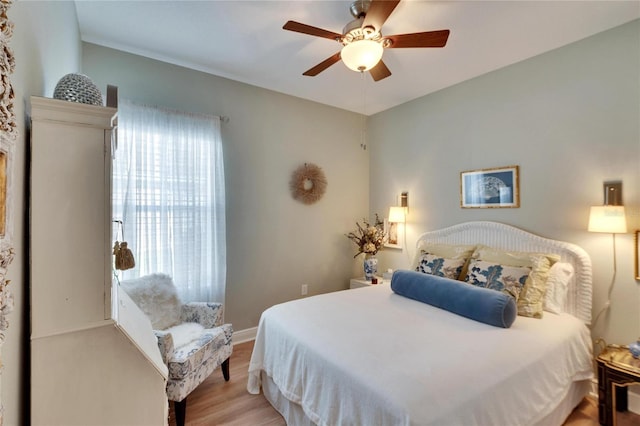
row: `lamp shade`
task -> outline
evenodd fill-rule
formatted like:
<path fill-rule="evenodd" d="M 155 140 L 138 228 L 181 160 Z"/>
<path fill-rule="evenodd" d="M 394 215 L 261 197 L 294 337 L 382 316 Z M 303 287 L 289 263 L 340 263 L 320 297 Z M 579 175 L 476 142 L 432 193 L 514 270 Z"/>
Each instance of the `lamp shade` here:
<path fill-rule="evenodd" d="M 626 233 L 627 229 L 625 211 L 623 206 L 603 205 L 605 206 L 591 206 L 588 228 L 588 232 L 619 233 Z"/>
<path fill-rule="evenodd" d="M 355 41 L 344 46 L 341 51 L 341 58 L 345 65 L 352 70 L 362 72 L 367 71 L 374 67 L 381 60 L 383 53 L 383 48 L 380 43 L 372 40 L 363 39 L 361 40 Z"/>
<path fill-rule="evenodd" d="M 391 223 L 404 223 L 405 221 L 405 208 L 403 207 L 390 207 L 388 221 Z"/>

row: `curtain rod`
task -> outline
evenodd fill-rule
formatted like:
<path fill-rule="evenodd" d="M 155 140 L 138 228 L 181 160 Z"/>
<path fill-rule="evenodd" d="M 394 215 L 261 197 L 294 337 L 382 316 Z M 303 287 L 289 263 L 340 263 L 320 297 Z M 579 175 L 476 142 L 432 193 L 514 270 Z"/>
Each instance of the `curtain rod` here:
<path fill-rule="evenodd" d="M 175 109 L 160 106 L 156 105 L 150 105 L 142 103 L 138 103 L 137 101 L 130 100 L 128 101 L 132 103 L 140 106 L 144 106 L 151 107 L 166 111 L 185 114 L 197 115 L 205 117 L 217 117 L 223 123 L 228 123 L 230 120 L 229 116 L 219 115 L 212 115 L 204 113 L 195 113 L 182 111 Z M 117 86 L 107 85 L 107 99 L 106 106 L 118 108 L 118 90 Z"/>

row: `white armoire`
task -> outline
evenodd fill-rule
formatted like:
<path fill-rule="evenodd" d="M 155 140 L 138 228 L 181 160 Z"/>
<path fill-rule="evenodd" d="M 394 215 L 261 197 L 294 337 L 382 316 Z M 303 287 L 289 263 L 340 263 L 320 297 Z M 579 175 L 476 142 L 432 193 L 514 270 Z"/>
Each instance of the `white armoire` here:
<path fill-rule="evenodd" d="M 167 373 L 148 319 L 117 285 L 112 284 L 111 185 L 111 137 L 117 115 L 117 109 L 37 97 L 31 97 L 30 209 L 31 384 L 31 425 L 167 425 L 168 405 L 165 392 Z"/>

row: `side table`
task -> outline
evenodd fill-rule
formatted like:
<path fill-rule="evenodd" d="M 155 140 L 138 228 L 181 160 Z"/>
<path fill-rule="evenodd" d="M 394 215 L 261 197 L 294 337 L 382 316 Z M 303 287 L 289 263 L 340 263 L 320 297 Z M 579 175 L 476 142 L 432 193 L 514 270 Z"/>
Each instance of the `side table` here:
<path fill-rule="evenodd" d="M 350 279 L 350 289 L 371 286 L 373 285 L 371 281 L 367 281 L 364 277 L 359 277 L 361 278 L 354 278 Z M 375 285 L 388 284 L 390 283 L 390 280 L 385 280 L 381 277 L 377 277 L 379 283 L 375 284 Z"/>
<path fill-rule="evenodd" d="M 614 426 L 614 410 L 619 411 L 627 411 L 628 405 L 627 389 L 626 385 L 633 383 L 640 383 L 640 359 L 633 358 L 627 346 L 608 345 L 596 359 L 597 364 L 598 376 L 599 421 L 601 425 Z"/>

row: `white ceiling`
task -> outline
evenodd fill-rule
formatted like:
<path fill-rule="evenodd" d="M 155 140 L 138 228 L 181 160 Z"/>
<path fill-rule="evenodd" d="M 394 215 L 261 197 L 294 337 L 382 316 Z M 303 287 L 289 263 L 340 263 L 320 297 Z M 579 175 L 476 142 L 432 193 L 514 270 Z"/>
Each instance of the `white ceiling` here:
<path fill-rule="evenodd" d="M 304 77 L 302 73 L 340 50 L 341 45 L 330 40 L 282 30 L 288 19 L 340 33 L 344 25 L 352 19 L 349 10 L 350 1 L 283 1 L 271 0 L 249 1 L 155 1 L 151 0 L 121 1 L 75 0 L 82 40 L 171 63 L 344 109 L 370 115 L 488 72 L 573 42 L 640 17 L 640 1 L 542 1 L 449 1 L 403 0 L 382 27 L 385 35 L 447 29 L 452 30 L 447 46 L 441 49 L 387 49 L 383 58 L 393 75 L 378 82 L 351 70 L 339 62 L 315 77 Z"/>

